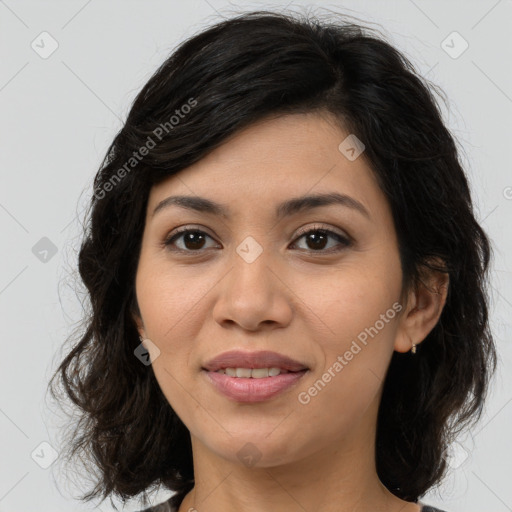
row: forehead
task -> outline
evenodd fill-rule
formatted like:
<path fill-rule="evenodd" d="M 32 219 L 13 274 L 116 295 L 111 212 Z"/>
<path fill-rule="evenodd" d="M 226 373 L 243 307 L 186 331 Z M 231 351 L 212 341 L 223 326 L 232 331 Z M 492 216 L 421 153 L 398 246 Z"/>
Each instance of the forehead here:
<path fill-rule="evenodd" d="M 350 160 L 340 149 L 340 145 L 351 134 L 342 130 L 331 116 L 317 114 L 295 114 L 265 119 L 236 133 L 198 162 L 159 183 L 151 189 L 148 205 L 148 213 L 153 211 L 158 204 L 170 195 L 188 195 L 206 197 L 228 206 L 230 211 L 239 212 L 249 208 L 261 208 L 268 209 L 288 198 L 321 193 L 335 193 L 349 195 L 364 205 L 369 212 L 379 213 L 379 209 L 386 208 L 386 201 L 364 156 L 364 152 L 354 160 Z"/>

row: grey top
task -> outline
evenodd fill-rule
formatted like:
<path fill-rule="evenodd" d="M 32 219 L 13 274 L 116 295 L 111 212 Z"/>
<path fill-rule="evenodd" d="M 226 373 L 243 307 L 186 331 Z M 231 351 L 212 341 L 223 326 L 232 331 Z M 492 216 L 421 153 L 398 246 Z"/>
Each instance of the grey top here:
<path fill-rule="evenodd" d="M 171 506 L 168 500 L 167 502 L 162 503 L 146 509 L 139 512 L 177 512 L 178 509 Z M 421 512 L 445 512 L 445 511 L 426 505 L 422 505 Z"/>

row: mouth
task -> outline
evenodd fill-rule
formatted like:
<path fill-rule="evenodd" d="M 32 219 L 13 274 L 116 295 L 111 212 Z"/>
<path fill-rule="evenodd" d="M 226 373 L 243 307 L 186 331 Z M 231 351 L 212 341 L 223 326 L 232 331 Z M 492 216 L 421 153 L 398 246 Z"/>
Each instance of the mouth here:
<path fill-rule="evenodd" d="M 231 376 L 221 370 L 213 372 L 204 370 L 202 372 L 213 387 L 225 397 L 235 402 L 248 403 L 254 403 L 267 401 L 283 393 L 293 387 L 309 370 L 304 370 L 293 372 L 288 371 L 272 376 L 249 377 L 237 376 Z M 269 369 L 226 368 L 226 370 L 234 370 L 242 374 L 257 371 L 260 375 L 266 373 Z M 270 370 L 281 371 L 277 368 L 271 368 Z"/>
<path fill-rule="evenodd" d="M 232 351 L 221 354 L 207 363 L 202 368 L 202 372 L 213 387 L 224 396 L 233 401 L 238 402 L 252 403 L 266 401 L 288 390 L 298 382 L 309 370 L 307 366 L 286 356 L 271 351 L 255 352 Z"/>
<path fill-rule="evenodd" d="M 270 377 L 275 377 L 281 374 L 290 373 L 295 373 L 278 367 L 264 368 L 256 368 L 228 367 L 217 370 L 216 369 L 216 373 L 224 374 L 230 377 L 239 378 L 249 378 L 258 379 Z"/>
<path fill-rule="evenodd" d="M 285 371 L 292 372 L 296 372 L 308 369 L 306 365 L 287 356 L 271 351 L 263 351 L 249 352 L 236 350 L 222 353 L 204 364 L 203 369 L 207 371 L 214 372 L 221 370 L 239 369 L 242 370 L 272 370 L 279 369 L 283 374 Z M 245 373 L 239 377 L 248 377 Z"/>

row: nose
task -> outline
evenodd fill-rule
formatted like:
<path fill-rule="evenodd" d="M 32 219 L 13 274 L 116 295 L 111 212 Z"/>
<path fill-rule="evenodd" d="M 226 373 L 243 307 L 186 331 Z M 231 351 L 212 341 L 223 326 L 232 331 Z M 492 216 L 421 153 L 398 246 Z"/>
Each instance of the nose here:
<path fill-rule="evenodd" d="M 291 321 L 293 309 L 290 301 L 293 295 L 279 271 L 278 265 L 272 262 L 265 250 L 254 259 L 246 257 L 241 253 L 234 252 L 230 262 L 232 268 L 218 286 L 216 300 L 213 310 L 213 318 L 220 326 L 227 327 L 237 325 L 241 328 L 248 331 L 255 331 L 263 329 L 272 329 L 287 326 Z"/>

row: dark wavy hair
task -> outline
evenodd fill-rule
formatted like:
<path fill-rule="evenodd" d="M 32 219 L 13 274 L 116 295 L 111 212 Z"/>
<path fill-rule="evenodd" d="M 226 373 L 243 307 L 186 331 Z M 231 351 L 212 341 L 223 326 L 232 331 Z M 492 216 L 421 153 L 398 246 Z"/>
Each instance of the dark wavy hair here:
<path fill-rule="evenodd" d="M 388 489 L 403 500 L 415 501 L 440 482 L 446 471 L 445 450 L 459 432 L 480 418 L 497 357 L 488 321 L 488 267 L 493 248 L 475 217 L 469 186 L 454 139 L 443 122 L 440 107 L 432 91 L 438 88 L 419 75 L 406 57 L 373 30 L 339 15 L 324 21 L 311 15 L 257 11 L 237 15 L 218 23 L 183 42 L 158 69 L 136 97 L 122 129 L 117 133 L 96 175 L 78 260 L 79 274 L 87 289 L 88 307 L 77 339 L 49 382 L 53 397 L 56 377 L 80 415 L 67 445 L 69 460 L 78 453 L 100 471 L 95 486 L 82 500 L 116 495 L 124 501 L 159 486 L 177 492 L 169 502 L 178 506 L 194 485 L 193 464 L 189 431 L 166 400 L 151 369 L 133 355 L 140 342 L 133 316 L 140 314 L 136 301 L 135 278 L 150 187 L 197 162 L 239 130 L 265 117 L 299 113 L 332 113 L 344 130 L 354 134 L 366 145 L 364 155 L 390 205 L 398 238 L 404 290 L 422 285 L 424 272 L 431 270 L 449 273 L 449 293 L 440 318 L 414 356 L 394 352 L 385 381 L 377 423 L 376 461 L 379 478 Z"/>

